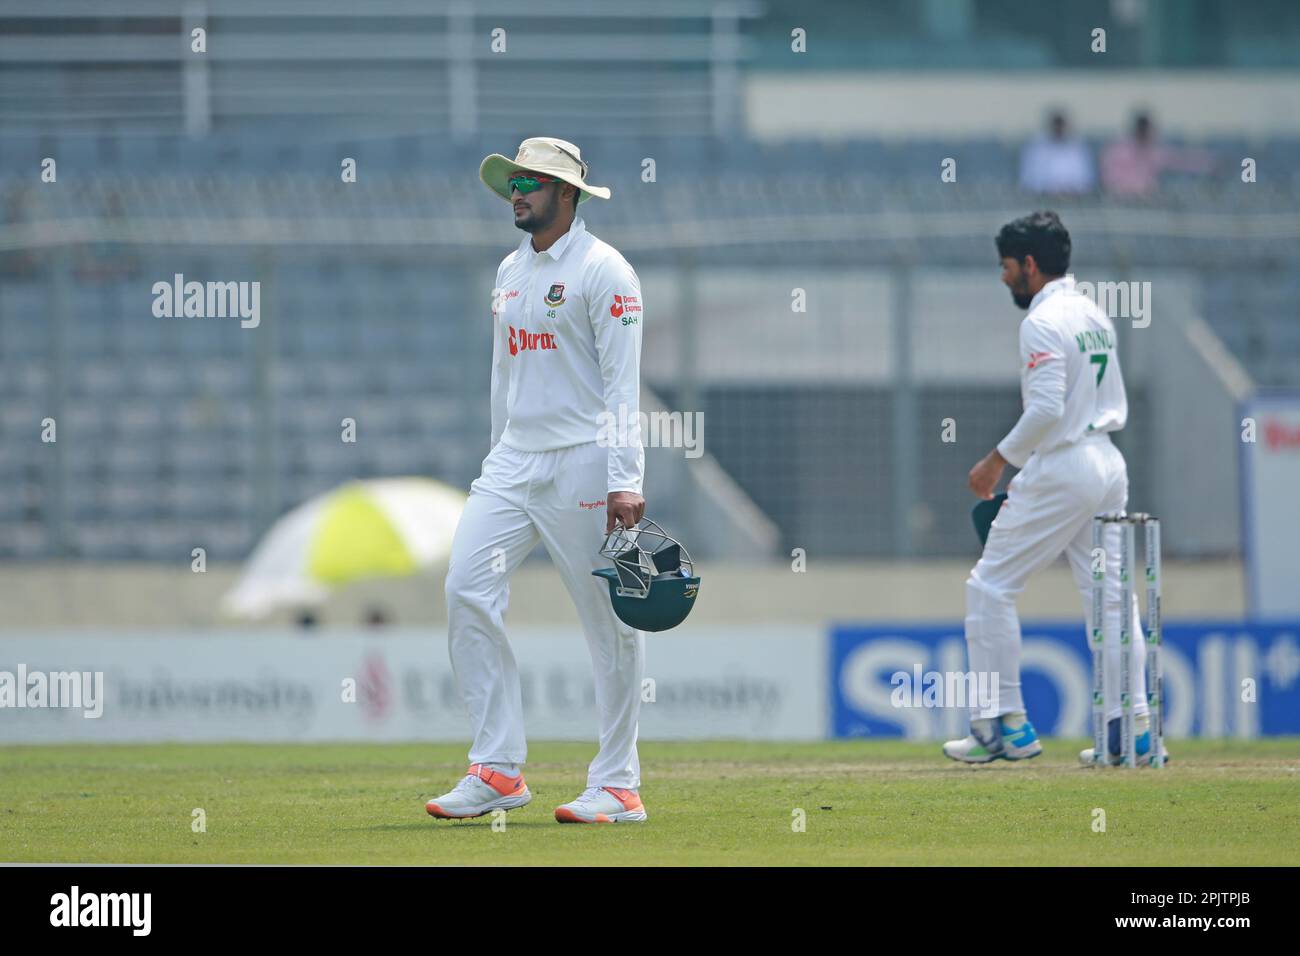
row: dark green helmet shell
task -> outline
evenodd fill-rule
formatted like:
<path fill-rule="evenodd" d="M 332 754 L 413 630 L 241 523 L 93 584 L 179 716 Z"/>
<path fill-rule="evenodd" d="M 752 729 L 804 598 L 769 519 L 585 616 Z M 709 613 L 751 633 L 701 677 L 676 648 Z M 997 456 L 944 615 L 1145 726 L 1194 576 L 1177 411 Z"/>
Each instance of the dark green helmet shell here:
<path fill-rule="evenodd" d="M 685 548 L 647 517 L 634 529 L 625 529 L 620 525 L 607 536 L 600 552 L 613 561 L 613 567 L 593 571 L 593 575 L 606 580 L 614 611 L 621 621 L 637 630 L 655 632 L 667 630 L 680 624 L 693 608 L 700 587 L 700 578 L 694 574 L 693 562 Z"/>
<path fill-rule="evenodd" d="M 699 590 L 700 580 L 698 576 L 673 578 L 666 575 L 654 578 L 645 598 L 619 594 L 620 586 L 618 571 L 614 568 L 595 570 L 594 575 L 603 578 L 607 581 L 615 613 L 627 625 L 641 631 L 656 632 L 670 629 L 681 623 L 690 612 Z"/>

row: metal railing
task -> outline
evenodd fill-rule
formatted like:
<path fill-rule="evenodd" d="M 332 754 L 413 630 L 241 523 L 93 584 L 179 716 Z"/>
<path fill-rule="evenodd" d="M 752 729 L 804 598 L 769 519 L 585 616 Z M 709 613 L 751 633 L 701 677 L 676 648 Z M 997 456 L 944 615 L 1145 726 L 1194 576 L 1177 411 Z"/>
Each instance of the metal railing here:
<path fill-rule="evenodd" d="M 25 28 L 0 39 L 0 125 L 10 128 L 93 128 L 110 122 L 120 129 L 181 129 L 196 137 L 247 122 L 340 123 L 355 131 L 445 130 L 458 143 L 486 130 L 513 133 L 538 123 L 576 133 L 698 132 L 721 136 L 736 130 L 740 115 L 739 67 L 755 53 L 742 25 L 760 16 L 763 6 L 750 0 L 590 4 L 562 0 L 541 5 L 513 0 L 391 0 L 358 4 L 334 0 L 282 3 L 251 0 L 189 0 L 185 2 L 50 0 L 37 4 L 0 1 L 0 18 Z M 205 33 L 196 51 L 195 29 Z"/>

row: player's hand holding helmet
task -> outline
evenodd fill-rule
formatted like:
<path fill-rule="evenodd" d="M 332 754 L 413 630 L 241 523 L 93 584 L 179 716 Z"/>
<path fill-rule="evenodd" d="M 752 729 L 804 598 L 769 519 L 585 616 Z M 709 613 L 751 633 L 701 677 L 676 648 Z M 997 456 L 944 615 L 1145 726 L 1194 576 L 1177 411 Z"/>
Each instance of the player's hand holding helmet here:
<path fill-rule="evenodd" d="M 620 524 L 606 536 L 599 553 L 612 560 L 614 567 L 597 570 L 592 574 L 606 579 L 615 612 L 624 623 L 638 630 L 654 632 L 670 629 L 681 623 L 691 611 L 699 590 L 700 578 L 694 574 L 693 561 L 684 547 L 652 520 L 645 518 L 634 528 L 625 528 Z"/>

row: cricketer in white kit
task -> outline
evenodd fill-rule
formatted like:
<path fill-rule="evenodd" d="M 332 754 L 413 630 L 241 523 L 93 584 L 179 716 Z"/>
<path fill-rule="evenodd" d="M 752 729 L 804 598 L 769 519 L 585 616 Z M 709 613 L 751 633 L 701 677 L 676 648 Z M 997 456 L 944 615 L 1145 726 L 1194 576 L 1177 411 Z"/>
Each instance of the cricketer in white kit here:
<path fill-rule="evenodd" d="M 500 264 L 493 293 L 494 348 L 491 381 L 491 449 L 471 491 L 454 538 L 445 588 L 448 607 L 450 658 L 473 731 L 469 770 L 452 791 L 429 801 L 425 809 L 436 818 L 459 819 L 522 806 L 532 800 L 521 770 L 527 755 L 519 674 L 504 626 L 509 576 L 541 539 L 578 611 L 593 663 L 599 742 L 582 795 L 554 811 L 559 822 L 641 822 L 647 818 L 641 799 L 637 738 L 643 663 L 643 635 L 616 618 L 605 583 L 591 573 L 604 565 L 597 549 L 616 521 L 633 528 L 642 517 L 644 456 L 638 424 L 640 355 L 644 317 L 638 276 L 617 250 L 589 233 L 576 207 L 592 195 L 608 199 L 610 190 L 586 183 L 587 167 L 575 145 L 545 136 L 524 140 L 514 161 L 495 153 L 482 161 L 480 179 L 514 207 L 514 223 L 528 235 Z M 631 425 L 615 442 L 600 430 L 605 412 Z"/>
<path fill-rule="evenodd" d="M 1109 436 L 1126 425 L 1127 403 L 1112 320 L 1089 298 L 1077 291 L 1068 270 L 1072 242 L 1056 213 L 1038 212 L 1006 224 L 996 238 L 1003 278 L 1017 306 L 1029 309 L 1018 331 L 1023 414 L 1008 434 L 969 473 L 969 487 L 979 498 L 990 499 L 1007 463 L 1021 469 L 1008 485 L 1006 498 L 991 526 L 982 555 L 966 582 L 965 633 L 970 671 L 997 676 L 993 707 L 972 709 L 971 736 L 944 744 L 947 757 L 971 763 L 1030 758 L 1041 753 L 1042 745 L 1026 713 L 1021 690 L 1021 632 L 1015 601 L 1030 576 L 1065 553 L 1082 597 L 1085 622 L 1092 602 L 1092 519 L 1097 513 L 1125 511 L 1128 494 L 1127 463 Z M 1105 706 L 1114 760 L 1119 754 L 1120 587 L 1117 575 L 1109 575 L 1105 597 Z M 1139 756 L 1150 750 L 1144 679 L 1144 646 L 1135 594 L 1132 608 L 1132 666 L 1136 679 L 1136 730 Z M 1108 525 L 1104 545 L 1107 555 L 1119 554 L 1120 526 Z"/>

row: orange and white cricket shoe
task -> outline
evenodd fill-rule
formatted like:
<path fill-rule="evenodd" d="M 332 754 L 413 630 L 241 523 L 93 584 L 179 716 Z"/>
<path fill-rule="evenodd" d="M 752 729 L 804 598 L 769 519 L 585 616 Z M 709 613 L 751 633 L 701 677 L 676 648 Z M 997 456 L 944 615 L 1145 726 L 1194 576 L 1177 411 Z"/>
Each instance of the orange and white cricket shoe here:
<path fill-rule="evenodd" d="M 498 809 L 507 810 L 524 806 L 531 801 L 532 796 L 526 785 L 522 774 L 512 777 L 478 763 L 470 766 L 466 774 L 451 792 L 427 801 L 426 810 L 433 817 L 444 819 L 464 819 L 482 816 Z"/>
<path fill-rule="evenodd" d="M 637 791 L 611 787 L 588 787 L 577 799 L 556 808 L 555 817 L 560 823 L 599 823 L 644 822 L 648 818 Z"/>

